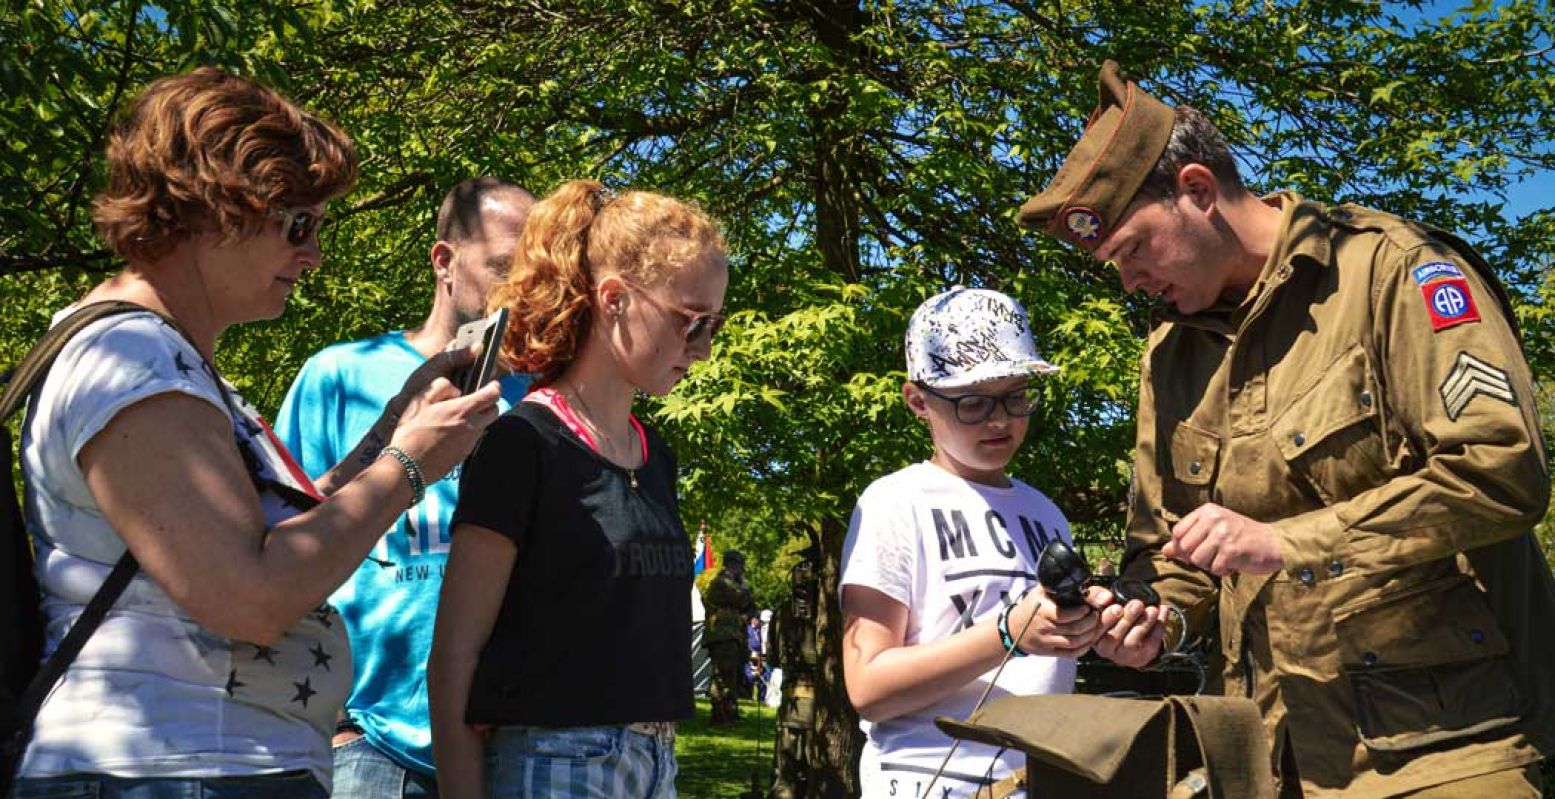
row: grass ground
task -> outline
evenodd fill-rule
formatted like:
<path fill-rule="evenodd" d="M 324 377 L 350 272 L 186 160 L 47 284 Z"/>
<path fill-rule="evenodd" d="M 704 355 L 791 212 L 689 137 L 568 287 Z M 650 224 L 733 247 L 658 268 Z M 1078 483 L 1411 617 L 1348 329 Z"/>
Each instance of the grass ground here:
<path fill-rule="evenodd" d="M 695 718 L 678 726 L 676 752 L 680 772 L 676 783 L 678 794 L 685 799 L 734 799 L 751 790 L 753 771 L 758 777 L 760 786 L 764 789 L 770 782 L 776 711 L 763 705 L 759 707 L 752 701 L 740 701 L 740 723 L 730 727 L 710 727 L 708 723 L 710 708 L 706 697 L 697 697 Z"/>
<path fill-rule="evenodd" d="M 751 790 L 754 771 L 763 790 L 769 785 L 775 728 L 775 711 L 762 705 L 758 720 L 756 702 L 740 701 L 741 718 L 738 726 L 713 728 L 708 725 L 710 708 L 705 696 L 696 699 L 696 717 L 678 726 L 676 751 L 679 768 L 677 783 L 678 795 L 684 799 L 735 799 L 746 795 Z M 1543 762 L 1544 794 L 1555 799 L 1555 757 Z"/>

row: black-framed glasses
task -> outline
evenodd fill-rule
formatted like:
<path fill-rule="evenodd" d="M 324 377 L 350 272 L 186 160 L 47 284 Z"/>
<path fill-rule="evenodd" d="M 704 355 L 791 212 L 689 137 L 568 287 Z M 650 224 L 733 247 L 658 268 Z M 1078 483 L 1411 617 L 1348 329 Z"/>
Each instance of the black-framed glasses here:
<path fill-rule="evenodd" d="M 1029 384 L 1000 395 L 972 394 L 953 396 L 939 392 L 921 381 L 914 381 L 915 385 L 927 394 L 952 404 L 957 421 L 963 424 L 978 424 L 988 419 L 1000 404 L 1009 416 L 1019 418 L 1031 417 L 1037 407 L 1039 394 L 1036 388 Z"/>
<path fill-rule="evenodd" d="M 288 243 L 294 246 L 301 246 L 322 227 L 326 220 L 326 214 L 307 208 L 296 208 L 292 209 L 272 209 L 271 214 L 282 221 L 281 229 Z"/>
<path fill-rule="evenodd" d="M 686 343 L 693 342 L 706 333 L 710 339 L 718 333 L 727 321 L 727 317 L 723 314 L 693 310 L 662 298 L 655 296 L 643 287 L 624 277 L 618 276 L 623 283 L 656 306 L 675 312 L 687 321 L 682 331 Z"/>

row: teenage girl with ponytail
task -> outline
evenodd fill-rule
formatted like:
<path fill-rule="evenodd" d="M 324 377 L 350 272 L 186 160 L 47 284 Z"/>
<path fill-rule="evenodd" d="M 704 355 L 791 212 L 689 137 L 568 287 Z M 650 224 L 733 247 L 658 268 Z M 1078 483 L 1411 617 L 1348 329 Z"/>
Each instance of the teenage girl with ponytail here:
<path fill-rule="evenodd" d="M 495 291 L 490 304 L 511 312 L 501 356 L 514 370 L 536 374 L 537 390 L 490 428 L 464 468 L 429 669 L 435 754 L 441 795 L 453 799 L 473 797 L 674 797 L 674 723 L 693 714 L 690 660 L 691 554 L 677 508 L 675 459 L 663 440 L 630 413 L 634 392 L 666 395 L 694 362 L 708 358 L 728 283 L 723 241 L 708 216 L 673 198 L 635 190 L 614 197 L 593 181 L 572 181 L 532 209 L 507 282 Z"/>

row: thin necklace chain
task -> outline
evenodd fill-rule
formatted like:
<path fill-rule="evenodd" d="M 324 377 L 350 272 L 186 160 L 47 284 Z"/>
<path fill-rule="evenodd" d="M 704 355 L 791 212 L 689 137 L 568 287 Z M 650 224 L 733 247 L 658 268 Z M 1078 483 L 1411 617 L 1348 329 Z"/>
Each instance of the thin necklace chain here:
<path fill-rule="evenodd" d="M 602 428 L 598 426 L 595 415 L 576 383 L 569 379 L 567 383 L 572 393 L 582 407 L 586 415 L 580 418 L 589 429 L 603 444 L 609 451 L 604 453 L 606 458 L 618 463 L 623 461 L 614 461 L 613 454 L 621 453 L 621 448 L 617 446 L 615 440 L 604 432 Z M 625 455 L 631 455 L 628 451 Z M 633 471 L 630 467 L 627 471 Z"/>

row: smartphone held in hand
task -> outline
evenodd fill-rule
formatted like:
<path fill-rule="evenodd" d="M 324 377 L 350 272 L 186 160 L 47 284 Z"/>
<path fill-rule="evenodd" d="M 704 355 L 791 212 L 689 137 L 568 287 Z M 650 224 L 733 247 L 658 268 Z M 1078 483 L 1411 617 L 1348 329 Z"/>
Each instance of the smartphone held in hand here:
<path fill-rule="evenodd" d="M 459 327 L 447 349 L 454 350 L 468 347 L 478 342 L 481 346 L 475 361 L 454 371 L 449 378 L 464 394 L 469 394 L 496 377 L 501 343 L 508 320 L 508 309 L 504 307 L 497 310 L 485 318 L 468 323 Z"/>

